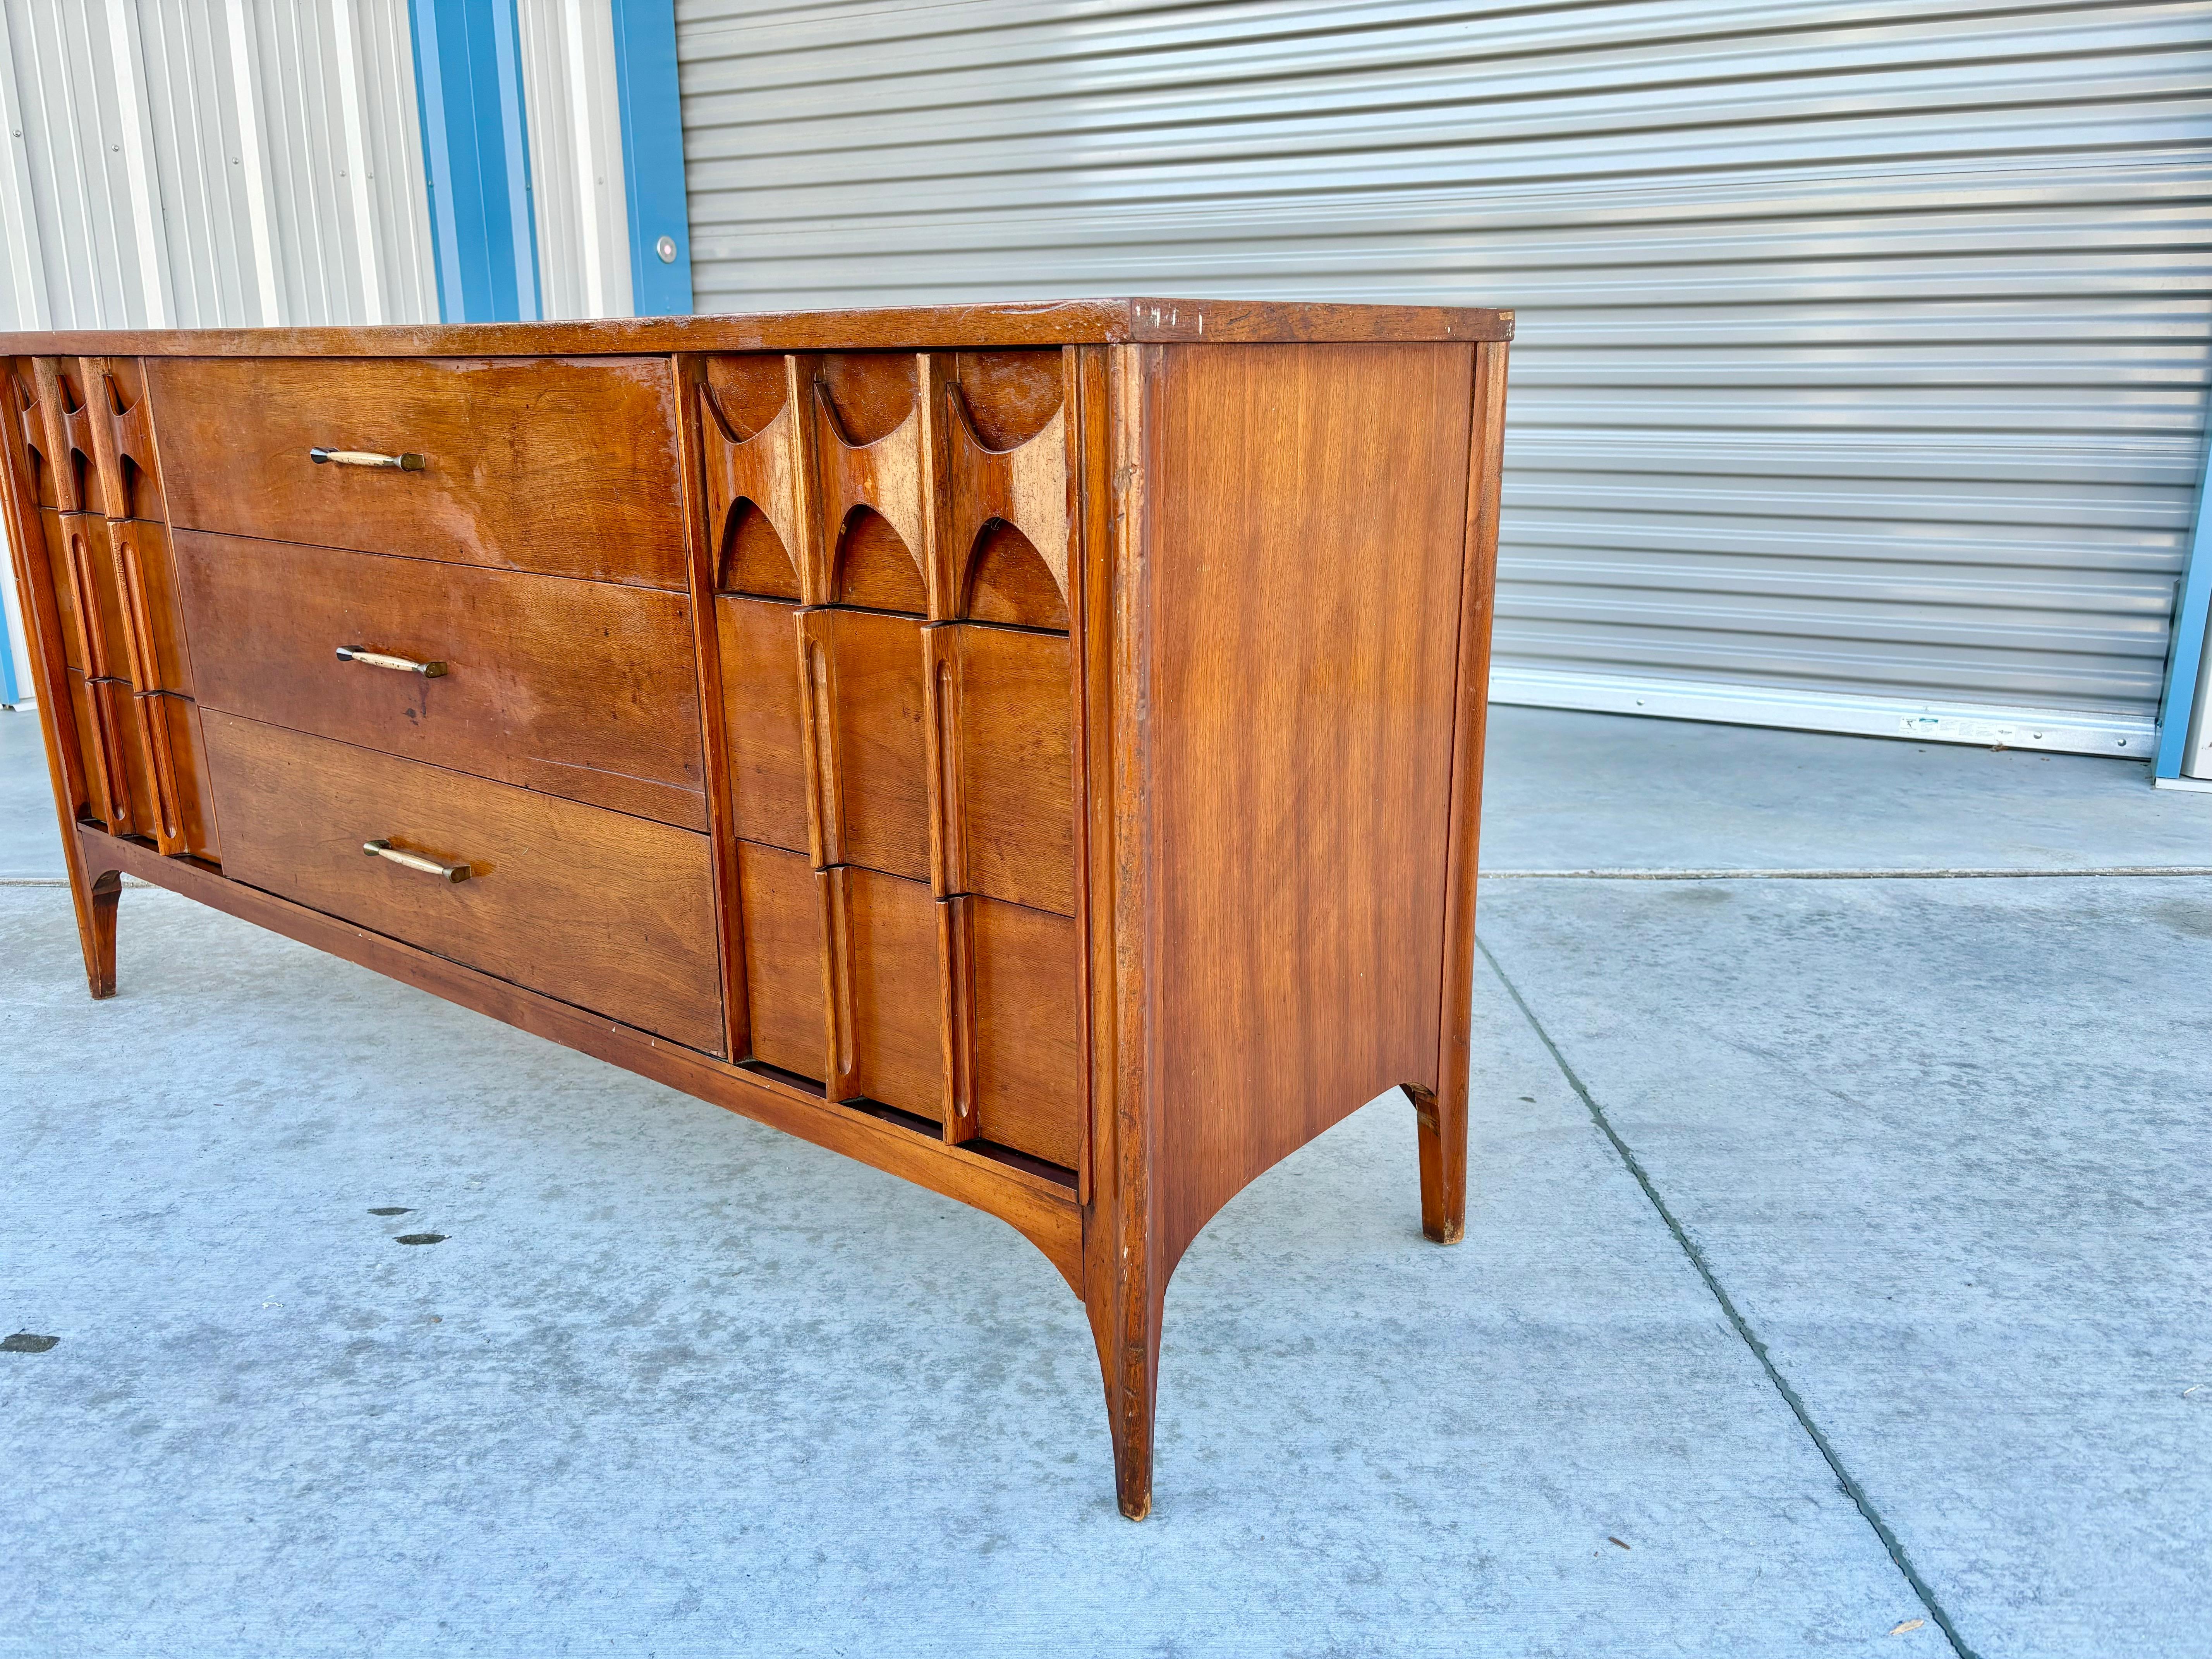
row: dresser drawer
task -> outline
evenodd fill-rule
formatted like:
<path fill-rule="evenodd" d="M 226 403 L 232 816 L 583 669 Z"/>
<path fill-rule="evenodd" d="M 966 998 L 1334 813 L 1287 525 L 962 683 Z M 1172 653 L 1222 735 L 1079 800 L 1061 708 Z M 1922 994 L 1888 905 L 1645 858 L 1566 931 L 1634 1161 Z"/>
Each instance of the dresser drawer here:
<path fill-rule="evenodd" d="M 175 538 L 176 568 L 204 706 L 691 829 L 706 829 L 702 741 L 690 601 L 682 594 L 185 531 Z M 340 647 L 445 666 L 435 677 L 337 656 Z"/>
<path fill-rule="evenodd" d="M 805 854 L 810 846 L 798 607 L 793 604 L 743 595 L 722 594 L 715 598 L 730 793 L 738 836 Z"/>
<path fill-rule="evenodd" d="M 687 586 L 672 382 L 667 362 L 653 358 L 362 360 L 159 358 L 146 362 L 173 526 L 668 588 Z M 372 468 L 312 460 L 314 449 L 422 457 L 420 471 Z"/>
<path fill-rule="evenodd" d="M 704 836 L 209 710 L 202 717 L 226 875 L 689 1047 L 719 1054 L 725 1048 L 709 852 Z M 468 877 L 454 882 L 363 852 L 371 840 L 444 866 L 467 865 Z"/>

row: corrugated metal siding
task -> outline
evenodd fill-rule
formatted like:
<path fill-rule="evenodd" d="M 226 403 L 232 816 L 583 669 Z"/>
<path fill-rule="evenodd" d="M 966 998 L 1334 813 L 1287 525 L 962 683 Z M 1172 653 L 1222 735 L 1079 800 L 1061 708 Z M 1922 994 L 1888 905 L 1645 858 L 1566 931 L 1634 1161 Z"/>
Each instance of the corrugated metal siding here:
<path fill-rule="evenodd" d="M 0 97 L 11 147 L 0 178 L 0 327 L 195 326 L 435 320 L 437 313 L 406 6 L 380 0 L 332 0 L 307 7 L 285 0 L 110 0 L 103 6 L 0 0 Z"/>
<path fill-rule="evenodd" d="M 1498 623 L 1499 678 L 1525 699 L 1630 706 L 1622 686 L 1747 687 L 1791 724 L 1853 723 L 1803 709 L 1856 696 L 2106 714 L 2140 754 L 2159 691 L 2205 424 L 2212 6 L 1655 3 L 1544 7 L 1429 3 L 742 5 L 732 0 L 678 0 L 696 295 L 702 310 L 1132 291 L 1501 303 L 1517 308 Z"/>
<path fill-rule="evenodd" d="M 520 0 L 519 15 L 542 314 L 547 319 L 634 315 L 629 225 L 611 0 Z"/>

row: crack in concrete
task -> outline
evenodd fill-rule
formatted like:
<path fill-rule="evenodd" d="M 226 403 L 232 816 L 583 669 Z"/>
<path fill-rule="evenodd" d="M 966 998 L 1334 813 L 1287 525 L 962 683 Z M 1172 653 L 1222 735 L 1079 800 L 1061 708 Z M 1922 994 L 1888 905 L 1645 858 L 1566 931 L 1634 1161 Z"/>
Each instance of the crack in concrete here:
<path fill-rule="evenodd" d="M 1596 1126 L 1619 1157 L 1740 1338 L 1753 1355 L 1769 1381 L 1829 1467 L 1838 1485 L 1874 1532 L 1959 1659 L 1980 1659 L 1960 1635 L 1932 1589 L 1916 1569 L 1902 1543 L 1814 1419 L 1802 1398 L 1780 1371 L 1764 1343 L 1719 1281 L 1700 1248 L 1692 1240 L 1660 1194 L 1654 1182 L 1486 943 L 1477 937 L 1477 948 Z"/>

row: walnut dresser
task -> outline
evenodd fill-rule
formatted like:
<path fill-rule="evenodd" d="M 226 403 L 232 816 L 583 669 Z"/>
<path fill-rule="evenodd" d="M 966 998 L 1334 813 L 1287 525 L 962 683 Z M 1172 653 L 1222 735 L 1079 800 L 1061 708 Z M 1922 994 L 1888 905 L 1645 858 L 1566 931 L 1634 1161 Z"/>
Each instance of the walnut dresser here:
<path fill-rule="evenodd" d="M 1414 1109 L 1425 1233 L 1449 1243 L 1462 1230 L 1475 860 L 1509 313 L 1481 310 L 1123 300 L 556 325 L 0 336 L 0 482 L 92 995 L 112 994 L 120 878 L 135 876 L 982 1208 L 1041 1249 L 1086 1306 L 1102 1363 L 1122 1512 L 1147 1513 L 1162 1297 L 1185 1247 L 1239 1188 L 1367 1100 L 1401 1088 Z"/>

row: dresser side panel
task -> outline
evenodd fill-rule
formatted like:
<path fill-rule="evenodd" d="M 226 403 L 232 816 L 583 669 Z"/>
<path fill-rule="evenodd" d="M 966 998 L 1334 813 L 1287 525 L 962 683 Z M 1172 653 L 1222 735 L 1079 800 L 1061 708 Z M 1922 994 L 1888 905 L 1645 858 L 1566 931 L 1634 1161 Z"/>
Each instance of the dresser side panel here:
<path fill-rule="evenodd" d="M 1145 779 L 1152 866 L 1151 1079 L 1163 1264 L 1171 1264 L 1208 1218 L 1246 1183 L 1359 1106 L 1401 1084 L 1434 1090 L 1438 1071 L 1474 351 L 1456 343 L 1169 347 L 1152 398 Z"/>

